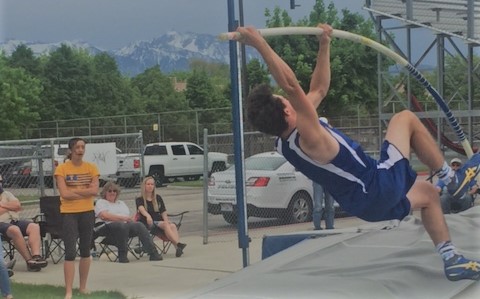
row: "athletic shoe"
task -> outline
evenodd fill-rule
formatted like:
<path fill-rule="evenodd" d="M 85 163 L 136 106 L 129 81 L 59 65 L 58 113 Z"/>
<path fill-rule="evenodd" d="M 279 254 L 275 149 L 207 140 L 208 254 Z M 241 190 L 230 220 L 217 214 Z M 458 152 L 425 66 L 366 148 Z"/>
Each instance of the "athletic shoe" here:
<path fill-rule="evenodd" d="M 462 166 L 456 173 L 458 180 L 459 185 L 458 186 L 453 194 L 454 197 L 458 194 L 462 194 L 466 192 L 469 187 L 470 182 L 475 179 L 480 171 L 480 154 L 476 153 L 464 164 Z"/>
<path fill-rule="evenodd" d="M 26 262 L 27 266 L 27 270 L 30 272 L 39 272 L 41 270 L 41 266 L 34 260 L 32 259 Z"/>
<path fill-rule="evenodd" d="M 42 257 L 39 255 L 35 255 L 31 258 L 36 261 L 36 262 L 41 268 L 45 268 L 48 264 L 48 261 L 47 261 Z"/>
<path fill-rule="evenodd" d="M 176 257 L 179 257 L 183 255 L 183 250 L 186 246 L 186 244 L 182 243 L 178 243 L 177 246 L 176 253 Z"/>
<path fill-rule="evenodd" d="M 451 281 L 456 281 L 465 279 L 478 280 L 480 279 L 480 264 L 479 262 L 467 259 L 461 255 L 456 255 L 445 262 L 445 266 L 444 268 L 447 279 Z"/>
<path fill-rule="evenodd" d="M 159 261 L 163 260 L 163 258 L 161 254 L 160 254 L 156 251 L 155 251 L 150 254 L 149 259 L 151 261 Z"/>

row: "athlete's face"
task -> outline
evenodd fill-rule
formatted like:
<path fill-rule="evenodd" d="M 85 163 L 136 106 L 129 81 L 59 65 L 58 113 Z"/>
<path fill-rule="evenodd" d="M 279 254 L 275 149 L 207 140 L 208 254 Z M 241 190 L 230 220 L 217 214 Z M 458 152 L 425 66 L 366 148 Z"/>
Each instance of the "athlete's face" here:
<path fill-rule="evenodd" d="M 285 119 L 288 124 L 289 124 L 289 127 L 296 126 L 296 112 L 291 103 L 284 97 L 283 96 L 274 94 L 273 96 L 278 98 L 284 105 L 284 109 Z M 289 128 L 283 133 L 289 133 L 291 129 Z"/>

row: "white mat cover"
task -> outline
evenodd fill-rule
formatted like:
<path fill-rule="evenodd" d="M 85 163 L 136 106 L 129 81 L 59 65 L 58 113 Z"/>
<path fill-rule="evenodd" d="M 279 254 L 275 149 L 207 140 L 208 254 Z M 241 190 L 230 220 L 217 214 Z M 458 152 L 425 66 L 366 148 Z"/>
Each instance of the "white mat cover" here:
<path fill-rule="evenodd" d="M 359 227 L 359 232 L 344 232 L 340 234 L 306 240 L 262 261 L 252 265 L 182 298 L 220 298 L 224 299 L 243 298 L 367 298 L 374 299 L 401 298 L 418 299 L 433 298 L 480 298 L 480 282 L 467 281 L 451 282 L 446 279 L 443 272 L 443 263 L 436 251 L 420 220 L 413 216 L 408 216 L 398 226 L 388 230 L 382 230 L 386 222 L 378 223 L 377 227 Z M 452 239 L 460 252 L 466 256 L 480 260 L 480 205 L 460 214 L 446 215 Z"/>

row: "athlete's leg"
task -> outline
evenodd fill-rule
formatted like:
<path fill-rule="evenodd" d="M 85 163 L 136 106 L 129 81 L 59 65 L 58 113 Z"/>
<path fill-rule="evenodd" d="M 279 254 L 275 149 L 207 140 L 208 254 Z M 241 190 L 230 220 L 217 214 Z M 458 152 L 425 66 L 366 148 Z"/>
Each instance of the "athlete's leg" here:
<path fill-rule="evenodd" d="M 417 180 L 407 194 L 407 197 L 411 204 L 412 209 L 421 208 L 422 221 L 425 228 L 443 259 L 445 264 L 445 274 L 449 280 L 470 279 L 480 279 L 480 265 L 478 262 L 469 260 L 458 254 L 454 246 L 450 241 L 450 236 L 442 210 L 438 193 L 434 185 L 429 182 Z M 428 131 L 420 121 L 412 112 L 405 110 L 395 115 L 390 122 L 387 131 L 385 139 L 398 148 L 405 158 L 409 158 L 411 148 L 413 149 L 420 161 L 427 165 L 431 170 L 436 171 L 441 170 L 442 179 L 451 173 L 452 171 L 445 162 L 442 154 L 438 148 L 433 138 Z"/>
<path fill-rule="evenodd" d="M 421 162 L 428 166 L 431 170 L 436 171 L 442 168 L 444 162 L 444 158 L 435 141 L 431 135 L 415 114 L 407 110 L 401 112 L 394 115 L 389 123 L 386 134 L 385 139 L 398 148 L 405 158 L 409 159 L 411 147 Z"/>
<path fill-rule="evenodd" d="M 412 209 L 421 208 L 422 221 L 425 228 L 435 245 L 450 240 L 449 232 L 445 220 L 441 206 L 438 192 L 436 190 L 434 185 L 427 181 L 423 181 L 417 180 L 407 194 L 407 197 L 411 204 Z"/>

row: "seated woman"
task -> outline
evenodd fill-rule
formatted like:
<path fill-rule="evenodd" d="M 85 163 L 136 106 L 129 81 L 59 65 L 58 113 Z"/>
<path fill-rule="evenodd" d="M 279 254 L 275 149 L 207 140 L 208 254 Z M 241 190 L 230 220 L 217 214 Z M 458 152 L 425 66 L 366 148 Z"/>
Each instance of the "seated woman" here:
<path fill-rule="evenodd" d="M 162 256 L 158 252 L 155 245 L 152 240 L 148 231 L 142 223 L 136 222 L 130 214 L 128 206 L 122 201 L 118 199 L 120 188 L 113 182 L 107 182 L 100 193 L 101 197 L 95 204 L 95 216 L 103 221 L 107 224 L 99 228 L 95 233 L 98 235 L 112 236 L 118 249 L 118 261 L 121 263 L 129 263 L 127 256 L 128 250 L 128 239 L 137 235 L 141 242 L 144 250 L 150 255 L 149 260 L 154 261 L 163 260 Z"/>
<path fill-rule="evenodd" d="M 156 234 L 159 230 L 163 231 L 167 238 L 169 239 L 176 249 L 176 257 L 180 257 L 183 253 L 183 250 L 187 245 L 179 242 L 179 236 L 177 226 L 173 223 L 169 221 L 165 205 L 162 197 L 158 194 L 156 194 L 155 187 L 155 180 L 151 177 L 146 177 L 143 181 L 141 187 L 141 197 L 136 198 L 136 204 L 139 215 L 139 221 L 143 223 L 146 227 L 150 229 L 152 234 Z"/>

